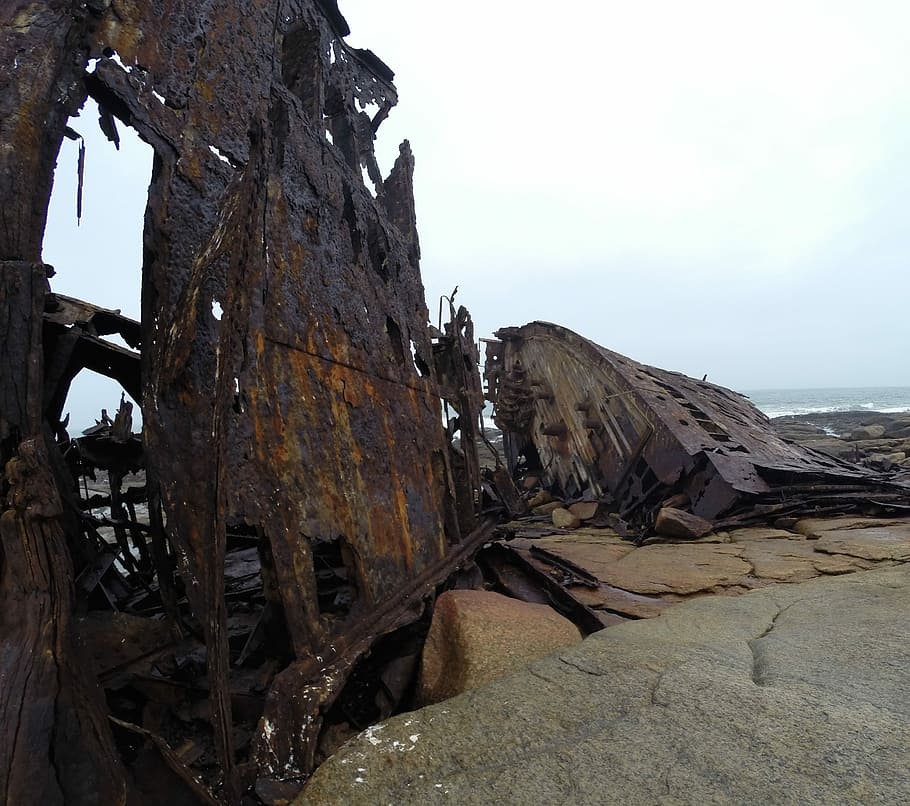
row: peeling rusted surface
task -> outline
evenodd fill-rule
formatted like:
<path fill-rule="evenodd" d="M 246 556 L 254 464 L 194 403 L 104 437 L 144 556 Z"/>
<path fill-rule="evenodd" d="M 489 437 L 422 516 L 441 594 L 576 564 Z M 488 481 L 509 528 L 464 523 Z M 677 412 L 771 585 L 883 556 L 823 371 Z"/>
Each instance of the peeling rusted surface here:
<path fill-rule="evenodd" d="M 412 182 L 414 159 L 406 141 L 389 176 L 383 179 L 372 148 L 378 128 L 397 101 L 392 71 L 371 52 L 346 45 L 347 24 L 332 0 L 243 0 L 233 3 L 117 0 L 59 2 L 11 3 L 2 11 L 2 55 L 8 70 L 0 104 L 2 316 L 5 343 L 0 428 L 4 461 L 15 456 L 23 439 L 68 440 L 59 418 L 70 382 L 83 367 L 111 375 L 142 403 L 145 524 L 132 510 L 139 498 L 121 490 L 128 464 L 128 409 L 106 427 L 101 444 L 82 443 L 82 461 L 110 473 L 109 523 L 80 513 L 61 461 L 49 459 L 66 506 L 56 521 L 66 532 L 82 591 L 103 591 L 112 606 L 123 606 L 119 586 L 158 585 L 162 605 L 180 634 L 182 590 L 203 639 L 210 720 L 220 773 L 209 782 L 223 801 L 234 802 L 257 780 L 299 780 L 310 771 L 324 713 L 339 694 L 355 661 L 382 633 L 418 616 L 421 601 L 484 532 L 467 539 L 480 489 L 476 451 L 462 450 L 458 480 L 452 474 L 451 440 L 440 426 L 440 398 L 451 394 L 470 446 L 481 403 L 469 320 L 459 312 L 449 336 L 458 374 L 439 383 L 421 281 Z M 141 324 L 75 300 L 49 295 L 40 249 L 56 155 L 70 116 L 89 94 L 99 103 L 104 133 L 114 137 L 114 119 L 135 129 L 155 152 L 145 225 Z M 240 658 L 230 642 L 226 581 L 230 534 L 253 541 L 271 625 L 287 638 L 266 679 L 265 713 L 248 749 L 234 747 Z M 117 537 L 113 556 L 97 530 L 110 528 Z M 103 337 L 117 332 L 135 349 L 119 348 Z M 116 555 L 128 577 L 119 583 L 110 558 Z M 88 795 L 65 792 L 67 803 L 91 802 Z"/>
<path fill-rule="evenodd" d="M 847 511 L 874 492 L 878 501 L 906 499 L 907 490 L 890 486 L 869 471 L 783 440 L 772 431 L 768 419 L 740 395 L 716 385 L 644 365 L 603 348 L 558 325 L 538 322 L 518 328 L 503 328 L 496 333 L 500 341 L 488 342 L 485 373 L 488 399 L 495 403 L 495 421 L 503 430 L 508 463 L 514 472 L 541 472 L 545 484 L 569 499 L 609 500 L 620 522 L 632 523 L 636 534 L 645 535 L 653 526 L 658 509 L 669 501 L 717 524 L 770 517 L 827 505 Z"/>

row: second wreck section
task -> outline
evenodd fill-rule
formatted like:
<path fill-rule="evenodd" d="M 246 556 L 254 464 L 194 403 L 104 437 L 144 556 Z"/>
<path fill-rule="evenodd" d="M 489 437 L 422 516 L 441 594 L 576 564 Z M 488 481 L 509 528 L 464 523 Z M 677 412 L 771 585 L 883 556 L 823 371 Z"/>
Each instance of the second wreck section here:
<path fill-rule="evenodd" d="M 786 441 L 775 434 L 768 419 L 743 396 L 714 384 L 638 363 L 552 323 L 536 322 L 524 326 L 500 329 L 486 347 L 487 398 L 495 405 L 494 422 L 502 429 L 507 463 L 514 474 L 539 474 L 544 485 L 557 490 L 567 499 L 605 500 L 634 535 L 645 536 L 653 527 L 659 511 L 665 506 L 687 511 L 718 526 L 808 511 L 846 511 L 868 501 L 874 491 L 876 501 L 906 500 L 906 489 L 897 490 L 864 469 Z"/>

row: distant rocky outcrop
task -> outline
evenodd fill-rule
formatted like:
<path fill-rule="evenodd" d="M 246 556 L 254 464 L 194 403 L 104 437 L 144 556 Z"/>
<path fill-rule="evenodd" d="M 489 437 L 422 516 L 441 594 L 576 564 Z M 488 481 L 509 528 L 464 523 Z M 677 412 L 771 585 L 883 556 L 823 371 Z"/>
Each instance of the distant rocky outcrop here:
<path fill-rule="evenodd" d="M 900 477 L 910 477 L 910 413 L 884 413 L 857 411 L 821 413 L 780 417 L 772 419 L 773 428 L 784 438 L 833 456 Z"/>

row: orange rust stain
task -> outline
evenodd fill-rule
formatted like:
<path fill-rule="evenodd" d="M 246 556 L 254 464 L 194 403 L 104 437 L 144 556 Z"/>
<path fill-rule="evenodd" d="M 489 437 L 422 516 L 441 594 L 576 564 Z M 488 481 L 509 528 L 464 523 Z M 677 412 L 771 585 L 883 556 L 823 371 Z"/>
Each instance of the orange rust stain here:
<path fill-rule="evenodd" d="M 135 20 L 142 17 L 142 12 L 132 3 L 128 3 L 131 8 L 125 9 L 126 13 L 117 16 L 113 15 L 106 15 L 98 39 L 103 47 L 110 47 L 116 51 L 125 64 L 132 64 L 140 61 L 139 51 L 144 39 L 143 32 L 135 22 L 124 22 L 124 20 Z M 143 58 L 141 60 L 148 68 L 148 59 Z"/>
<path fill-rule="evenodd" d="M 395 477 L 394 482 L 396 501 L 402 532 L 401 539 L 406 567 L 410 569 L 413 567 L 413 553 L 407 508 L 407 499 L 403 487 L 399 478 Z"/>
<path fill-rule="evenodd" d="M 197 81 L 195 87 L 199 98 L 203 101 L 210 104 L 214 101 L 215 97 L 214 87 L 209 81 Z"/>
<path fill-rule="evenodd" d="M 28 7 L 19 11 L 14 17 L 9 26 L 10 30 L 20 34 L 28 33 L 32 26 L 33 19 L 37 11 L 44 7 L 45 3 L 31 3 Z"/>

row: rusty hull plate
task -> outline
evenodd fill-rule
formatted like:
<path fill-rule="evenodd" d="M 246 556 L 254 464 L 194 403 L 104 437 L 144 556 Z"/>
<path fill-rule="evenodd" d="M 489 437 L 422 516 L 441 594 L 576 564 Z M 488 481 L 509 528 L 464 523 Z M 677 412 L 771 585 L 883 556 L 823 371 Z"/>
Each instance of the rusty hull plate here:
<path fill-rule="evenodd" d="M 89 93 L 101 106 L 104 127 L 131 125 L 155 152 L 145 223 L 141 331 L 141 390 L 149 487 L 160 493 L 167 536 L 208 648 L 213 722 L 226 799 L 236 801 L 240 788 L 233 745 L 224 587 L 225 534 L 238 526 L 259 537 L 276 584 L 266 590 L 283 612 L 294 660 L 285 677 L 292 693 L 308 686 L 309 707 L 285 710 L 274 703 L 261 725 L 257 754 L 260 774 L 292 778 L 306 775 L 312 735 L 296 721 L 305 716 L 318 724 L 358 651 L 365 651 L 363 624 L 389 630 L 394 617 L 379 625 L 374 615 L 391 601 L 413 616 L 419 605 L 399 601 L 415 580 L 441 574 L 460 543 L 448 442 L 440 425 L 440 396 L 422 284 L 412 188 L 413 159 L 406 141 L 389 176 L 382 178 L 372 150 L 376 131 L 397 101 L 392 72 L 373 53 L 350 48 L 343 39 L 348 27 L 332 0 L 242 0 L 235 2 L 96 0 L 7 4 L 1 16 L 3 64 L 14 65 L 2 91 L 2 248 L 5 318 L 22 315 L 6 357 L 24 369 L 4 369 L 4 390 L 19 390 L 0 411 L 4 461 L 14 454 L 19 440 L 41 431 L 41 335 L 27 317 L 42 306 L 46 289 L 40 251 L 54 162 L 70 116 Z M 347 598 L 329 606 L 320 599 L 318 562 L 327 550 L 343 564 Z M 72 301 L 49 322 L 63 329 L 81 314 Z M 72 376 L 67 365 L 56 368 L 64 386 Z M 60 395 L 51 394 L 50 409 L 60 412 Z"/>

